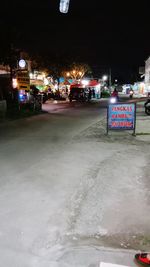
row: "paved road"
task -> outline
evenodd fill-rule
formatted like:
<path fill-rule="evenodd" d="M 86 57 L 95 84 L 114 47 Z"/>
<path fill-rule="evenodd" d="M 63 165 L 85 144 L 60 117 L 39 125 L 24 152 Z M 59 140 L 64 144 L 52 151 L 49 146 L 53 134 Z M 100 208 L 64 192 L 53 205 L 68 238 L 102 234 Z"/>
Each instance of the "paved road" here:
<path fill-rule="evenodd" d="M 117 263 L 130 264 L 135 250 L 147 249 L 149 245 L 150 221 L 149 215 L 150 211 L 149 204 L 149 184 L 148 173 L 149 151 L 147 143 L 137 140 L 128 133 L 106 136 L 106 112 L 105 103 L 82 104 L 47 103 L 44 107 L 50 112 L 41 115 L 7 123 L 0 126 L 0 237 L 0 253 L 1 261 L 0 266 L 38 267 L 61 266 L 94 266 L 98 266 L 98 261 L 111 260 Z"/>

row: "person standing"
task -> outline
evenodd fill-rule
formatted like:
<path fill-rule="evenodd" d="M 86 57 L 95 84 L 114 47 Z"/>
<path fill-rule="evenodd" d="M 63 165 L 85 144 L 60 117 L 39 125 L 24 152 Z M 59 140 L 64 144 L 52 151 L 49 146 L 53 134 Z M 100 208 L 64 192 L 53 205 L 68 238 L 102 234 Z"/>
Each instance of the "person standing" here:
<path fill-rule="evenodd" d="M 118 102 L 119 100 L 119 98 L 117 88 L 116 90 L 116 87 L 112 93 L 111 97 L 113 97 L 117 99 Z"/>
<path fill-rule="evenodd" d="M 91 97 L 92 93 L 90 88 L 89 87 L 88 100 L 89 102 L 91 99 Z"/>
<path fill-rule="evenodd" d="M 95 98 L 95 89 L 93 87 L 92 92 L 93 98 Z"/>

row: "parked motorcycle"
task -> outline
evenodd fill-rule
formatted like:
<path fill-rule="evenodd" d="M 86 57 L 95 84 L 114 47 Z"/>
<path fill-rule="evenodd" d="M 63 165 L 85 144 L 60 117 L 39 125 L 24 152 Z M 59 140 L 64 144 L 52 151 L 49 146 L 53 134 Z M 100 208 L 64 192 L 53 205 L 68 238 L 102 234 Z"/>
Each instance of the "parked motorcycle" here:
<path fill-rule="evenodd" d="M 150 266 L 150 253 L 148 253 L 142 252 L 144 253 L 139 253 L 135 255 L 135 258 L 137 262 L 145 266 Z"/>
<path fill-rule="evenodd" d="M 148 99 L 145 103 L 144 105 L 145 109 L 145 113 L 148 115 L 150 115 L 150 99 Z"/>
<path fill-rule="evenodd" d="M 117 103 L 119 101 L 118 92 L 116 88 L 115 88 L 110 97 L 109 102 L 112 104 Z"/>
<path fill-rule="evenodd" d="M 119 100 L 117 96 L 111 96 L 109 100 L 110 104 L 114 104 L 118 102 Z"/>

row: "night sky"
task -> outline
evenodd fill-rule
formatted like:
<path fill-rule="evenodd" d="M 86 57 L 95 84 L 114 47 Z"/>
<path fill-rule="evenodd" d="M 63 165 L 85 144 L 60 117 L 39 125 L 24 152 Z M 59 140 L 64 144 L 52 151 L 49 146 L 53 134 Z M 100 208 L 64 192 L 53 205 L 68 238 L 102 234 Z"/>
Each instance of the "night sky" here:
<path fill-rule="evenodd" d="M 95 0 L 70 0 L 69 14 L 61 14 L 59 11 L 59 0 L 15 0 L 11 1 L 5 0 L 0 6 L 1 15 L 0 18 L 1 36 L 2 38 L 0 46 L 2 47 L 11 40 L 16 47 L 22 48 L 28 51 L 32 54 L 36 55 L 40 54 L 43 58 L 51 61 L 56 55 L 62 62 L 65 58 L 69 61 L 80 61 L 88 63 L 93 69 L 96 75 L 101 75 L 102 72 L 106 72 L 111 67 L 114 77 L 127 82 L 132 79 L 136 79 L 136 73 L 139 66 L 144 65 L 144 62 L 150 54 L 149 8 L 148 7 L 149 0 L 137 1 L 132 0 L 128 1 L 123 0 L 118 1 L 112 0 L 107 1 Z"/>

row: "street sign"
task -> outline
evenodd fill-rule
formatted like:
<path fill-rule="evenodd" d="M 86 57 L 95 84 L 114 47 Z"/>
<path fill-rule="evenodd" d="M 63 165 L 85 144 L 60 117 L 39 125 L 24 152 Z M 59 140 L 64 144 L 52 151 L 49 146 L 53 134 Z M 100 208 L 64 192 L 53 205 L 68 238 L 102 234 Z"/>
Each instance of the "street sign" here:
<path fill-rule="evenodd" d="M 134 135 L 135 134 L 136 118 L 136 104 L 134 103 L 117 103 L 113 104 L 109 104 L 107 111 L 107 134 L 109 130 L 133 130 Z"/>
<path fill-rule="evenodd" d="M 30 81 L 29 72 L 26 70 L 18 70 L 16 75 L 17 81 L 17 86 L 18 90 L 24 90 L 29 91 L 30 89 Z"/>

